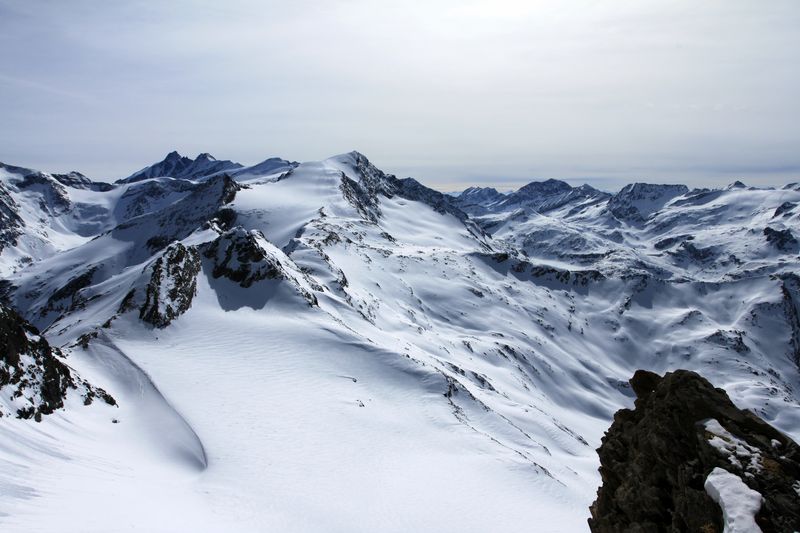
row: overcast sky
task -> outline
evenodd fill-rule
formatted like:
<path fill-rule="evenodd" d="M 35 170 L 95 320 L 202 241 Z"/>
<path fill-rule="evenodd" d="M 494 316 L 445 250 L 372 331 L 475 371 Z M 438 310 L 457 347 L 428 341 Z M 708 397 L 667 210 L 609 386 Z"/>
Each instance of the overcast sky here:
<path fill-rule="evenodd" d="M 78 170 L 98 179 L 119 179 L 175 150 L 193 157 L 202 151 L 250 165 L 272 155 L 300 161 L 320 159 L 357 148 L 383 169 L 449 191 L 473 184 L 515 187 L 532 179 L 556 177 L 612 189 L 632 180 L 717 185 L 741 179 L 752 184 L 779 184 L 800 179 L 800 0 L 758 0 L 470 1 L 294 0 L 156 1 L 0 0 L 0 161 L 51 171 Z"/>

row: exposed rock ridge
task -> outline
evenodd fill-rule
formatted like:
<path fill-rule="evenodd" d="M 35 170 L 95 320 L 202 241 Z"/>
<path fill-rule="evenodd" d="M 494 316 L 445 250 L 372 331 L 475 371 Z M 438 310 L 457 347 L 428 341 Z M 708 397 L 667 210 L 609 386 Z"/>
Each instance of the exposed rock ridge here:
<path fill-rule="evenodd" d="M 61 361 L 61 352 L 52 346 L 39 334 L 38 330 L 11 309 L 0 303 L 0 417 L 13 415 L 19 418 L 42 420 L 42 416 L 50 414 L 63 407 L 69 390 L 74 390 L 81 394 L 85 405 L 91 404 L 95 398 L 100 398 L 110 405 L 116 405 L 115 400 L 101 388 L 95 387 L 83 380 Z"/>
<path fill-rule="evenodd" d="M 0 183 L 0 253 L 5 248 L 10 246 L 12 247 L 17 245 L 17 239 L 22 233 L 21 228 L 24 227 L 24 222 L 18 213 L 19 207 L 4 184 Z"/>
<path fill-rule="evenodd" d="M 296 267 L 284 252 L 273 245 L 257 230 L 248 231 L 241 226 L 237 226 L 221 235 L 215 240 L 201 246 L 203 256 L 212 261 L 212 277 L 217 278 L 226 278 L 236 283 L 243 288 L 250 288 L 255 284 L 264 280 L 286 281 L 311 306 L 319 305 L 313 291 L 323 290 Z"/>
<path fill-rule="evenodd" d="M 590 527 L 593 532 L 723 532 L 723 517 L 720 507 L 707 492 L 706 485 L 710 472 L 720 469 L 736 476 L 763 498 L 755 521 L 764 532 L 800 530 L 800 495 L 794 487 L 800 477 L 800 447 L 786 436 L 750 412 L 738 409 L 723 390 L 714 388 L 707 380 L 694 372 L 679 370 L 662 376 L 639 369 L 630 382 L 636 395 L 635 410 L 623 409 L 617 412 L 599 450 L 603 484 L 591 509 Z"/>
<path fill-rule="evenodd" d="M 158 328 L 163 328 L 170 324 L 173 320 L 188 310 L 196 293 L 196 279 L 201 266 L 199 253 L 195 247 L 187 247 L 177 241 L 168 247 L 152 266 L 151 277 L 145 291 L 145 302 L 140 311 L 140 318 Z"/>

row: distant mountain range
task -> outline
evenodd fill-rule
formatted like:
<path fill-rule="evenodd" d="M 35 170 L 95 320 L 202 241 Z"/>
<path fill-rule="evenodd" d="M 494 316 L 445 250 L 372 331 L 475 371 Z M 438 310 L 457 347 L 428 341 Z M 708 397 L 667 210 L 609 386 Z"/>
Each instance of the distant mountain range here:
<path fill-rule="evenodd" d="M 756 189 L 737 182 L 721 190 L 634 183 L 613 194 L 556 180 L 532 182 L 508 194 L 480 186 L 447 196 L 411 178 L 400 179 L 378 169 L 357 151 L 303 164 L 273 157 L 250 167 L 204 154 L 193 159 L 175 153 L 113 184 L 94 182 L 79 173 L 53 174 L 0 163 L 0 338 L 7 348 L 0 359 L 0 522 L 2 530 L 51 530 L 60 524 L 83 524 L 95 531 L 584 531 L 600 480 L 596 450 L 616 411 L 634 402 L 628 378 L 639 368 L 662 374 L 680 368 L 698 371 L 733 399 L 796 439 L 800 434 L 800 243 L 800 185 Z"/>

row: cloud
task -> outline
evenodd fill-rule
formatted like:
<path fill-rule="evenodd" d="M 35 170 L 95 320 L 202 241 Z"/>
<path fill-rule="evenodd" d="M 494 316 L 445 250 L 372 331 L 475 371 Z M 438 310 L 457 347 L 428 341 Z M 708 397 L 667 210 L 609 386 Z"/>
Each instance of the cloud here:
<path fill-rule="evenodd" d="M 767 3 L 741 0 L 604 2 L 588 1 L 435 1 L 410 6 L 409 2 L 353 0 L 278 2 L 245 1 L 101 2 L 78 0 L 71 2 L 0 2 L 0 98 L 11 105 L 0 138 L 0 159 L 21 164 L 77 168 L 98 176 L 123 176 L 174 148 L 191 154 L 206 151 L 248 163 L 273 155 L 308 161 L 357 148 L 390 172 L 413 174 L 429 184 L 463 182 L 472 176 L 487 183 L 537 177 L 599 176 L 611 180 L 667 178 L 701 184 L 727 174 L 768 181 L 788 179 L 799 165 L 800 73 L 800 4 L 792 0 Z"/>

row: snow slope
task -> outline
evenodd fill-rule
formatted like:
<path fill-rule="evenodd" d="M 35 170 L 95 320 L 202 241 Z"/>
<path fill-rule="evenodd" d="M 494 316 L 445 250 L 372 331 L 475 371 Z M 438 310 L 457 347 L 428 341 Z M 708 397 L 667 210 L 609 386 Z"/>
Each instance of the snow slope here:
<path fill-rule="evenodd" d="M 6 275 L 6 292 L 15 306 L 67 355 L 68 364 L 118 399 L 118 408 L 87 409 L 72 404 L 40 423 L 0 418 L 0 430 L 30 444 L 5 446 L 0 457 L 15 504 L 0 510 L 0 522 L 6 530 L 43 530 L 67 516 L 73 531 L 220 531 L 524 531 L 584 531 L 598 482 L 596 448 L 616 409 L 633 404 L 627 380 L 636 368 L 697 370 L 776 426 L 797 438 L 800 280 L 795 275 L 797 256 L 790 237 L 798 231 L 794 206 L 800 191 L 735 189 L 700 191 L 639 187 L 613 198 L 593 189 L 550 183 L 507 196 L 472 190 L 469 196 L 482 213 L 470 219 L 455 200 L 412 181 L 386 175 L 357 152 L 297 165 L 276 159 L 228 173 L 148 178 L 96 193 L 105 218 L 95 235 L 59 245 Z M 20 206 L 26 201 L 9 174 L 9 196 Z M 27 232 L 33 225 L 30 214 L 17 210 Z"/>

